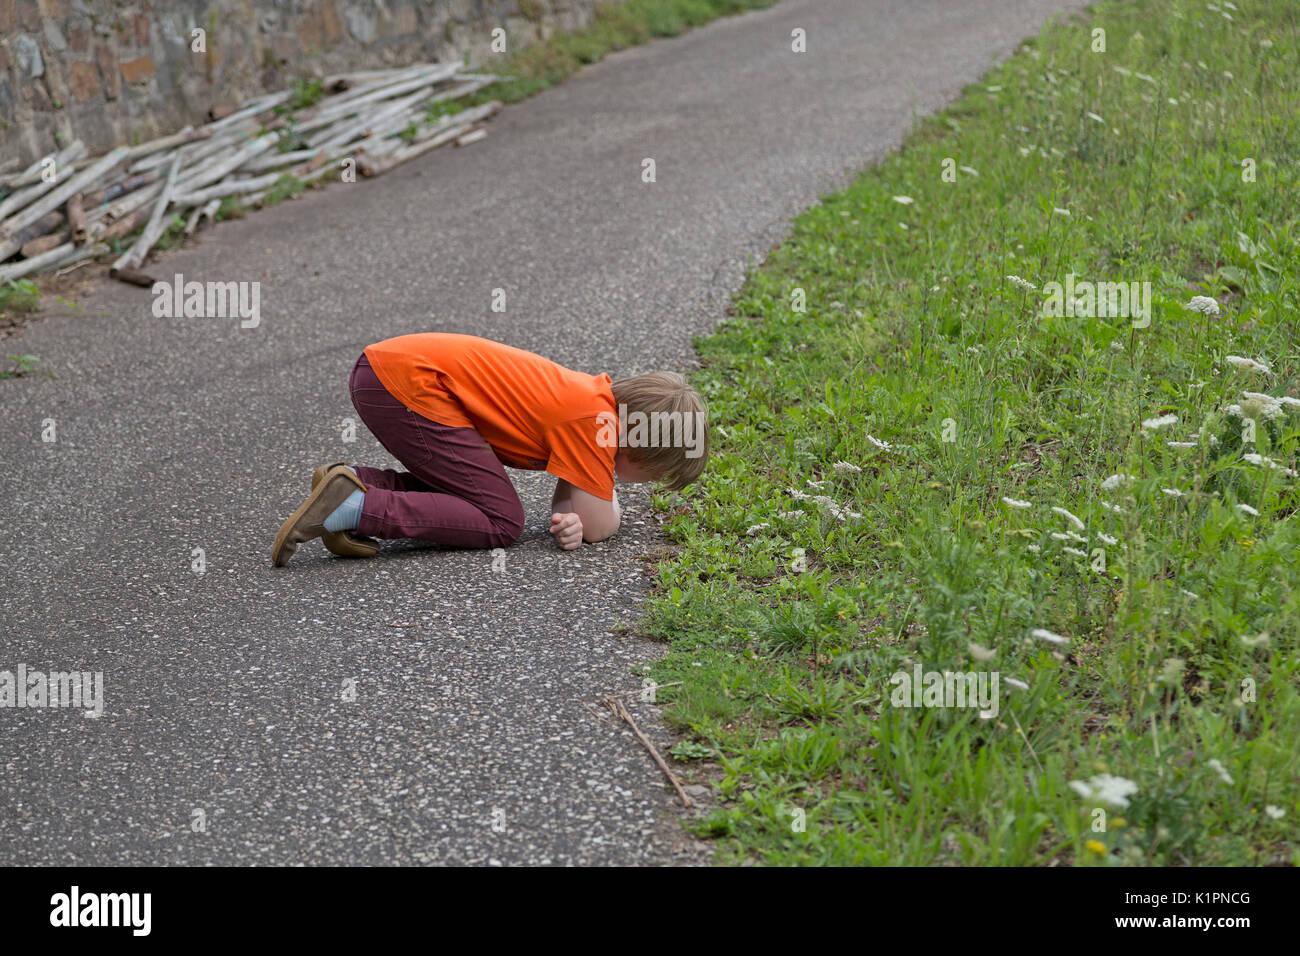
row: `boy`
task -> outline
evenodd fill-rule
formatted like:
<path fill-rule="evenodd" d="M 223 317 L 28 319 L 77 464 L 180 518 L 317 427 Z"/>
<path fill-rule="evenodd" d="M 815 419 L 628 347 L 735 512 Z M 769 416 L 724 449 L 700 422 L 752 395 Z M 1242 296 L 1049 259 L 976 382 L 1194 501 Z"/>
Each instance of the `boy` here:
<path fill-rule="evenodd" d="M 365 425 L 407 471 L 332 464 L 316 469 L 311 494 L 284 523 L 272 547 L 273 566 L 284 566 L 301 543 L 321 536 L 330 552 L 347 557 L 370 557 L 378 551 L 378 539 L 412 537 L 458 547 L 493 548 L 514 544 L 525 526 L 522 505 L 502 466 L 549 472 L 557 478 L 549 532 L 566 551 L 607 538 L 618 529 L 621 516 L 613 479 L 629 482 L 661 481 L 673 490 L 686 487 L 703 473 L 708 453 L 707 419 L 701 397 L 676 373 L 656 372 L 612 382 L 607 374 L 590 375 L 572 371 L 535 354 L 474 336 L 444 333 L 418 333 L 389 339 L 366 348 L 350 373 L 351 399 Z"/>

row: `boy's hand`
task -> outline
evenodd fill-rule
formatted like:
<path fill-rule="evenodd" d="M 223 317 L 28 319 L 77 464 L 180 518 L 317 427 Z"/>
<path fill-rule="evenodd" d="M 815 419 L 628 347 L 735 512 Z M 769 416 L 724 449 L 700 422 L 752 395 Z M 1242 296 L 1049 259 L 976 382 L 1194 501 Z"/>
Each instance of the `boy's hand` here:
<path fill-rule="evenodd" d="M 572 550 L 581 546 L 583 539 L 583 529 L 580 517 L 575 513 L 554 513 L 551 517 L 550 531 L 559 546 L 565 550 Z"/>

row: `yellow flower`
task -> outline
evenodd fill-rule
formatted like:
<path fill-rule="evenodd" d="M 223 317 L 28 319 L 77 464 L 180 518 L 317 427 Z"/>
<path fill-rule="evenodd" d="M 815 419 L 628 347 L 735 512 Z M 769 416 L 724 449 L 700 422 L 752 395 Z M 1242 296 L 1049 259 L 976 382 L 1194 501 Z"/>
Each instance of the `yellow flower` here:
<path fill-rule="evenodd" d="M 1100 856 L 1106 855 L 1107 849 L 1103 843 L 1095 840 L 1088 840 L 1085 844 L 1086 849 Z"/>

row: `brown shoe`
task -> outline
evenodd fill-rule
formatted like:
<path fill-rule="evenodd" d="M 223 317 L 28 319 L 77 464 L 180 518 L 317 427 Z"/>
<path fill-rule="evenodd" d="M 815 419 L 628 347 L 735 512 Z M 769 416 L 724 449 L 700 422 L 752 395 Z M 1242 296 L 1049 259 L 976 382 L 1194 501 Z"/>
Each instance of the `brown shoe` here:
<path fill-rule="evenodd" d="M 273 545 L 272 554 L 273 566 L 284 566 L 302 543 L 325 534 L 324 520 L 356 490 L 366 491 L 365 487 L 349 468 L 338 466 L 330 469 L 305 500 L 282 525 Z"/>
<path fill-rule="evenodd" d="M 336 555 L 349 558 L 366 558 L 374 556 L 378 551 L 380 546 L 378 541 L 372 538 L 357 536 L 345 531 L 339 532 L 327 532 L 322 535 L 322 540 L 327 550 Z M 311 485 L 314 490 L 332 468 L 348 464 L 345 462 L 337 462 L 318 467 L 313 473 Z"/>

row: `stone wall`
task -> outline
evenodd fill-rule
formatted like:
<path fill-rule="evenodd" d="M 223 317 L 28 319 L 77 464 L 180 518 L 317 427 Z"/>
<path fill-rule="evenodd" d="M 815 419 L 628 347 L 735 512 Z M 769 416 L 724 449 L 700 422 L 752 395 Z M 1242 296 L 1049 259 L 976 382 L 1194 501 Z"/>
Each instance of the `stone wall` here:
<path fill-rule="evenodd" d="M 596 0 L 0 0 L 0 169 L 16 155 L 23 166 L 79 137 L 93 154 L 204 122 L 213 105 L 236 103 L 259 93 L 290 87 L 298 77 L 467 56 L 472 66 L 490 57 L 491 30 L 503 26 L 512 50 L 559 29 L 576 29 L 588 21 Z M 204 30 L 201 44 L 194 43 L 196 29 Z"/>

